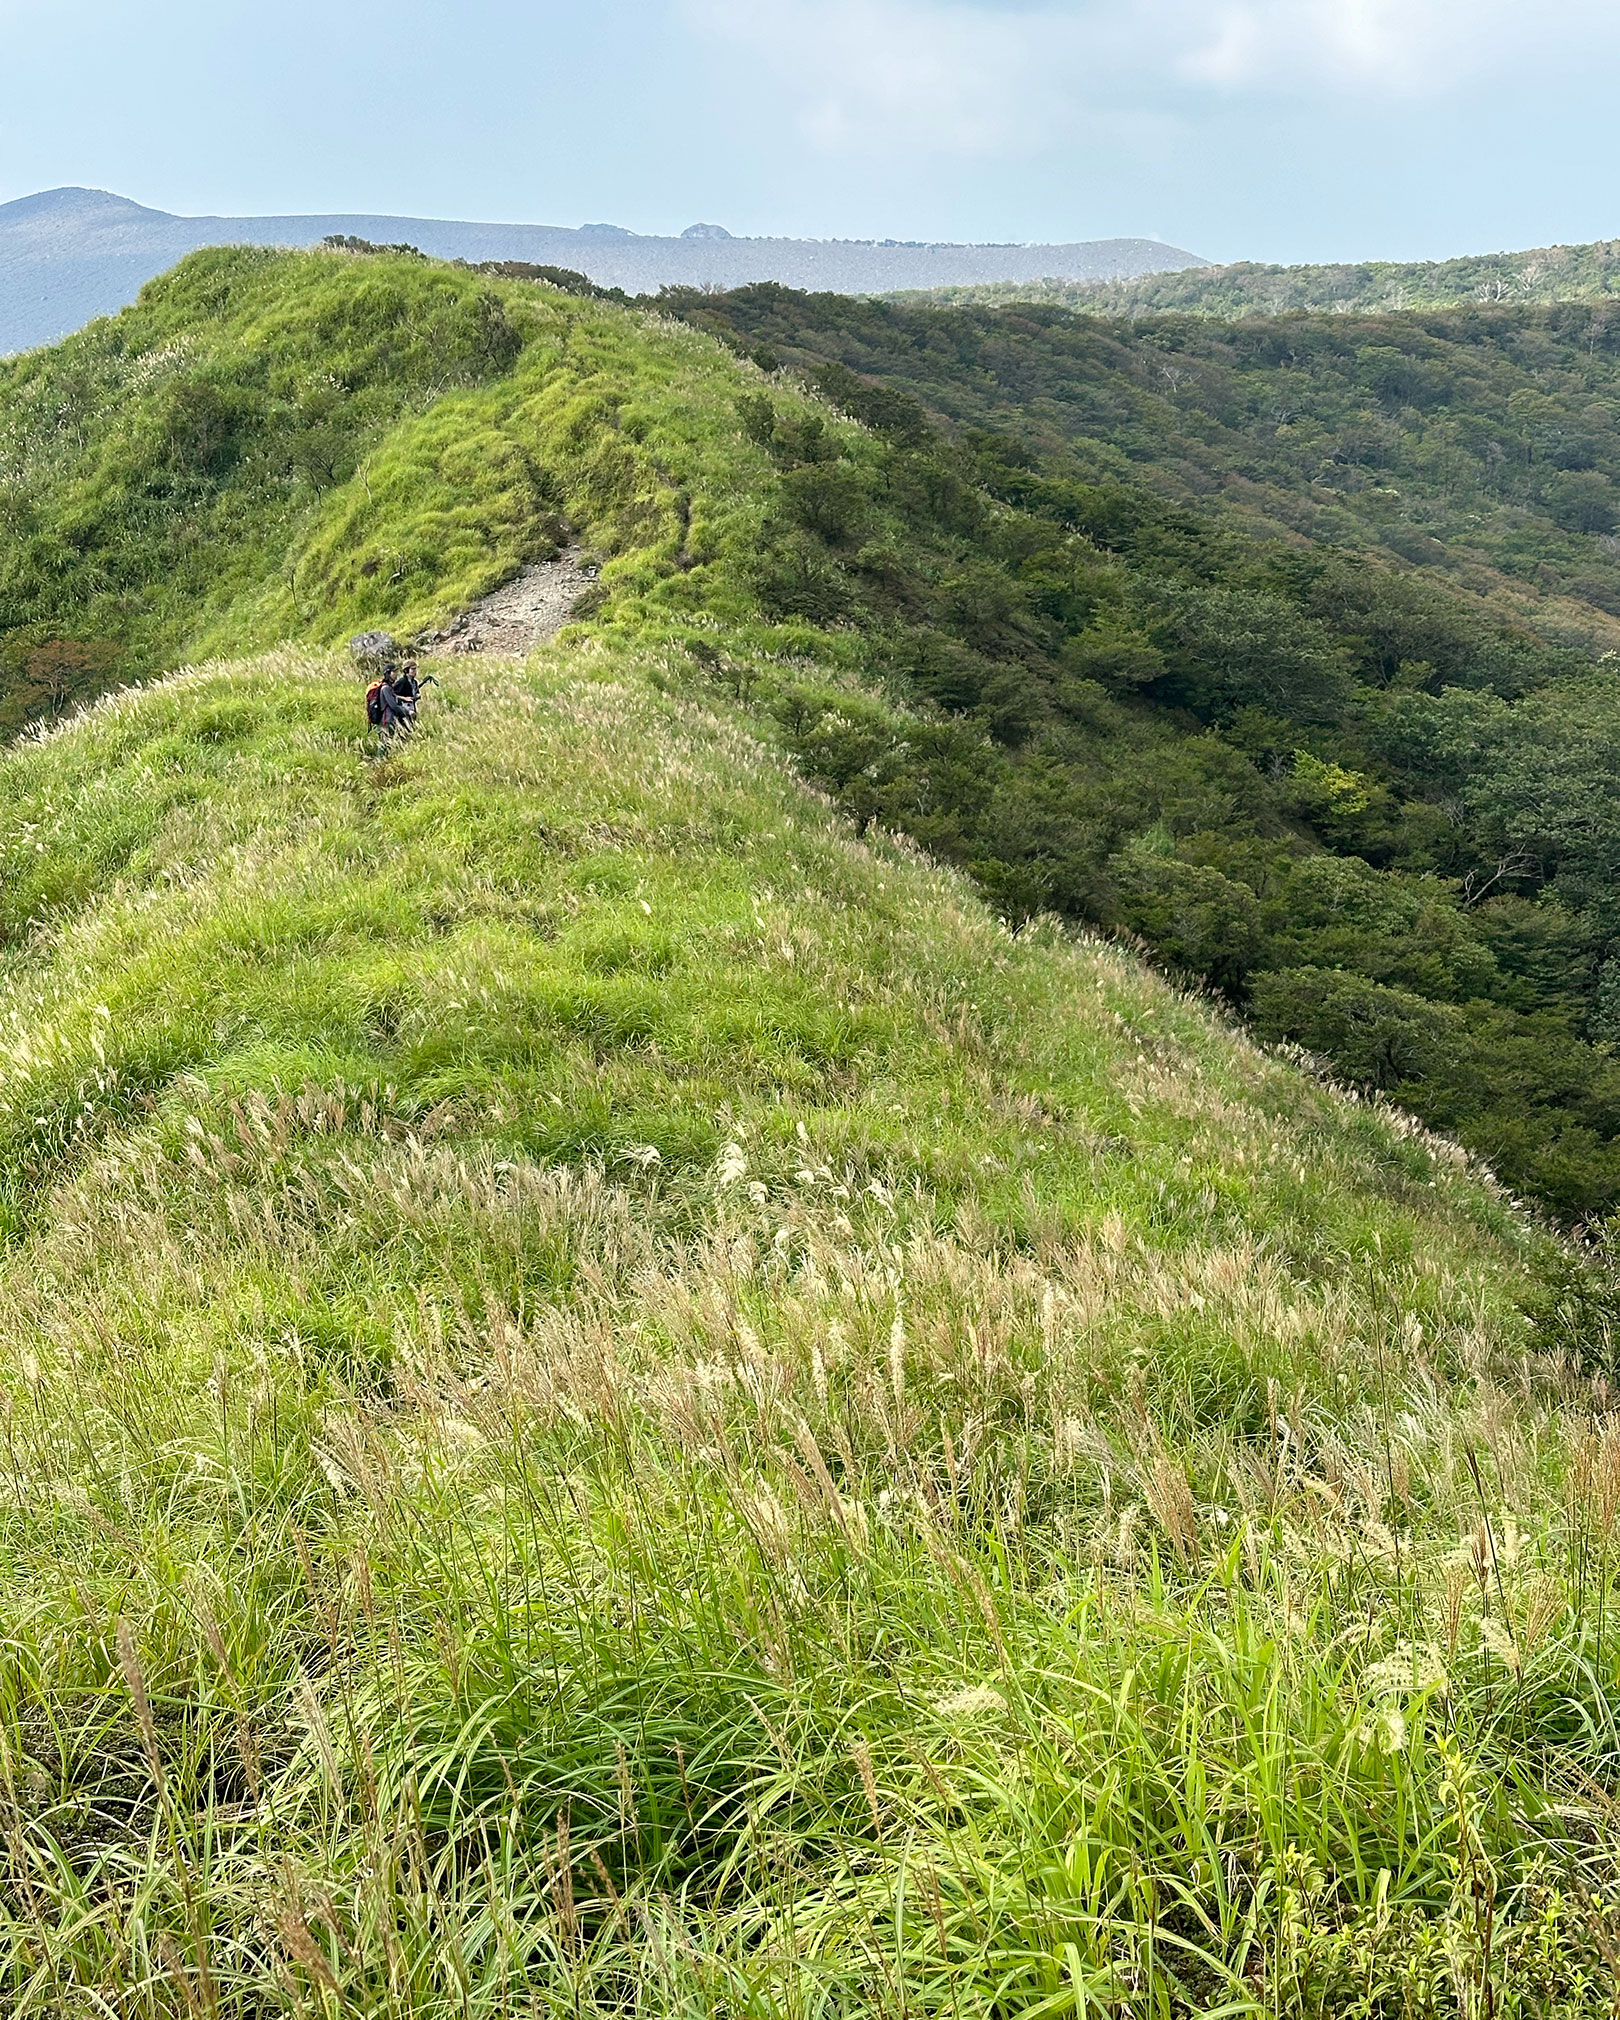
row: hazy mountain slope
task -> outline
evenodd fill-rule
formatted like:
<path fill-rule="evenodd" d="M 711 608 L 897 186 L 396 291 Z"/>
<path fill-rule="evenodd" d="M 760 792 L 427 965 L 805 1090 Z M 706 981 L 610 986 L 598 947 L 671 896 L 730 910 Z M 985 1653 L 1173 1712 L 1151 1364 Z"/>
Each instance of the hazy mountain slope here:
<path fill-rule="evenodd" d="M 942 290 L 936 298 L 960 305 L 998 305 L 1017 300 L 1053 303 L 1105 314 L 1176 311 L 1228 318 L 1289 313 L 1364 313 L 1448 308 L 1487 303 L 1540 304 L 1612 299 L 1620 289 L 1620 244 L 1620 240 L 1468 256 L 1436 262 L 1373 261 L 1287 266 L 1242 262 L 1222 265 L 1202 264 L 1196 273 L 1165 273 L 1103 282 L 999 283 Z"/>
<path fill-rule="evenodd" d="M 409 243 L 436 257 L 473 261 L 519 260 L 580 270 L 602 285 L 649 293 L 666 284 L 735 286 L 761 279 L 859 292 L 981 281 L 1033 282 L 1052 275 L 1099 279 L 1200 262 L 1197 256 L 1149 240 L 1116 239 L 1055 246 L 973 246 L 734 238 L 717 227 L 698 227 L 680 238 L 645 237 L 608 224 L 575 228 L 514 224 L 487 224 L 363 214 L 245 218 L 176 217 L 101 191 L 67 188 L 0 205 L 0 355 L 51 342 L 133 300 L 141 285 L 198 247 L 234 243 L 309 246 L 334 233 L 385 243 Z"/>

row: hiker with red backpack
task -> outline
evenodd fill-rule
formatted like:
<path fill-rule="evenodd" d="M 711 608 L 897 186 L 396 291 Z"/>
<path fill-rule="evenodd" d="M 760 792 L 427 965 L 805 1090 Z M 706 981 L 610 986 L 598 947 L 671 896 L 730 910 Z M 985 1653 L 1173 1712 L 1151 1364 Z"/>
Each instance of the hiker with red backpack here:
<path fill-rule="evenodd" d="M 366 693 L 367 724 L 379 731 L 379 742 L 386 740 L 403 723 L 404 715 L 399 694 L 394 683 L 393 669 L 385 665 L 381 676 L 368 687 Z"/>
<path fill-rule="evenodd" d="M 369 685 L 366 692 L 367 724 L 379 731 L 379 744 L 398 731 L 413 729 L 423 688 L 429 684 L 437 684 L 434 676 L 418 677 L 415 661 L 407 661 L 397 669 L 385 661 L 380 676 Z"/>

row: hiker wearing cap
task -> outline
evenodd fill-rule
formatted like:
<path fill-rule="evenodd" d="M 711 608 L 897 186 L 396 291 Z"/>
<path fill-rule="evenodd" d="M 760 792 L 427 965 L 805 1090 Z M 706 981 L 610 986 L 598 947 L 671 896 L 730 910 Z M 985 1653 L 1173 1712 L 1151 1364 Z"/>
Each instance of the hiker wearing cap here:
<path fill-rule="evenodd" d="M 419 703 L 426 685 L 436 683 L 434 676 L 418 676 L 416 661 L 408 660 L 393 676 L 391 683 L 395 693 L 400 717 L 400 728 L 414 728 Z"/>

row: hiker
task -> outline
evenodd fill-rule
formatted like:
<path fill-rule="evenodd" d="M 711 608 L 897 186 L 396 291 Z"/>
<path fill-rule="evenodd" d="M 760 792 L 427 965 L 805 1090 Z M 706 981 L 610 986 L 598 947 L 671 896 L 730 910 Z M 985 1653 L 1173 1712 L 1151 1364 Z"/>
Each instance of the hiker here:
<path fill-rule="evenodd" d="M 419 677 L 415 660 L 408 660 L 393 677 L 392 684 L 398 703 L 402 728 L 414 727 L 424 686 L 437 683 L 434 676 Z"/>
<path fill-rule="evenodd" d="M 407 660 L 395 674 L 392 683 L 397 700 L 402 726 L 408 727 L 414 726 L 421 689 L 414 660 Z"/>
<path fill-rule="evenodd" d="M 402 723 L 404 717 L 393 670 L 385 666 L 379 679 L 369 686 L 366 693 L 367 725 L 378 729 L 380 742 L 390 736 Z"/>

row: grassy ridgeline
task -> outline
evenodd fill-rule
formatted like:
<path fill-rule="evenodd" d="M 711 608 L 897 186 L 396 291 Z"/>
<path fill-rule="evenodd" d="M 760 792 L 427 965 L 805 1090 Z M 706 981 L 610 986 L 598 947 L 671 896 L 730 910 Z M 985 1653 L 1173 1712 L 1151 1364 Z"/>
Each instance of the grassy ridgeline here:
<path fill-rule="evenodd" d="M 1108 437 L 1103 472 L 1190 449 L 1185 416 L 1118 341 L 1055 315 L 1010 324 L 760 289 L 671 303 L 759 357 L 731 357 L 684 323 L 412 257 L 225 249 L 198 255 L 145 292 L 136 310 L 0 371 L 0 734 L 162 665 L 296 639 L 327 645 L 377 624 L 409 636 L 577 534 L 605 566 L 592 620 L 617 642 L 685 640 L 691 667 L 768 712 L 802 763 L 857 819 L 904 831 L 971 872 L 1008 918 L 1055 914 L 1143 940 L 1175 971 L 1214 983 L 1270 1036 L 1306 1044 L 1355 1085 L 1387 1092 L 1488 1159 L 1509 1185 L 1570 1221 L 1600 1218 L 1620 1203 L 1616 838 L 1592 810 L 1612 798 L 1617 717 L 1612 670 L 1469 605 L 1436 583 L 1321 549 L 1285 552 L 1061 455 L 1040 463 L 1004 435 L 947 436 L 899 385 L 956 419 L 1051 416 L 1065 386 Z M 1374 346 L 1377 385 L 1473 388 L 1472 363 L 1495 357 L 1490 426 L 1511 420 L 1549 332 L 1513 323 L 1482 347 L 1391 362 Z M 1560 421 L 1602 434 L 1590 396 L 1613 366 L 1564 329 Z M 1346 399 L 1343 317 L 1320 342 L 1331 406 Z M 845 418 L 768 365 L 779 354 L 813 366 Z M 94 833 L 78 877 L 116 853 L 117 837 Z M 1314 451 L 1274 488 L 1303 497 Z M 1278 368 L 1258 342 L 1253 399 Z M 1511 458 L 1511 488 L 1541 481 Z M 1552 480 L 1605 486 L 1595 468 Z"/>
<path fill-rule="evenodd" d="M 206 669 L 119 699 L 0 762 L 9 864 L 62 891 L 47 925 L 9 940 L 0 1138 L 10 1229 L 4 1281 L 4 1964 L 10 2012 L 79 2014 L 91 1988 L 123 2012 L 462 2014 L 1299 2010 L 1414 1984 L 1449 2012 L 1487 1972 L 1527 1993 L 1599 1968 L 1568 1873 L 1606 1878 L 1581 1817 L 1607 1747 L 1615 1453 L 1583 1382 L 1526 1364 L 1521 1300 L 1538 1243 L 1451 1153 L 1299 1079 L 1109 948 L 999 929 L 957 879 L 851 834 L 734 721 L 665 694 L 660 665 L 587 644 L 514 667 L 460 665 L 430 734 L 378 765 L 356 751 L 348 673 L 315 658 Z M 78 884 L 86 823 L 121 837 L 123 874 Z"/>
<path fill-rule="evenodd" d="M 501 571 L 566 515 L 607 562 L 595 632 L 518 668 L 457 662 L 417 742 L 367 761 L 348 667 L 305 646 L 178 675 L 0 755 L 0 1336 L 8 1445 L 0 1483 L 0 1971 L 18 2014 L 712 2015 L 1478 2011 L 1487 1981 L 1531 2011 L 1591 2011 L 1615 1874 L 1596 1819 L 1610 1776 L 1620 1458 L 1604 1388 L 1552 1353 L 1572 1315 L 1525 1316 L 1558 1252 L 1458 1158 L 1396 1116 L 1325 1092 L 1108 947 L 996 924 L 962 881 L 848 825 L 785 771 L 729 703 L 691 699 L 693 658 L 742 685 L 860 662 L 862 635 L 759 619 L 747 575 L 768 534 L 770 453 L 738 425 L 739 368 L 693 331 L 528 290 L 501 299 L 533 327 L 513 368 L 408 411 L 286 525 L 293 568 L 242 581 L 187 637 L 334 639 L 367 618 L 408 626 Z M 778 425 L 828 427 L 864 475 L 877 444 L 778 388 Z M 423 527 L 421 578 L 367 567 Z M 338 262 L 279 256 L 318 293 Z M 380 261 L 413 301 L 425 269 Z M 447 280 L 468 315 L 482 283 Z"/>
<path fill-rule="evenodd" d="M 757 546 L 759 452 L 742 441 L 735 419 L 738 368 L 678 325 L 419 259 L 225 248 L 198 254 L 143 291 L 139 305 L 56 346 L 0 365 L 0 732 L 115 684 L 197 656 L 295 637 L 330 643 L 378 623 L 408 634 L 458 610 L 532 559 L 551 555 L 566 524 L 582 530 L 604 558 L 633 551 L 642 575 L 614 580 L 621 593 L 683 575 L 674 600 L 723 615 L 728 603 L 715 561 Z"/>

